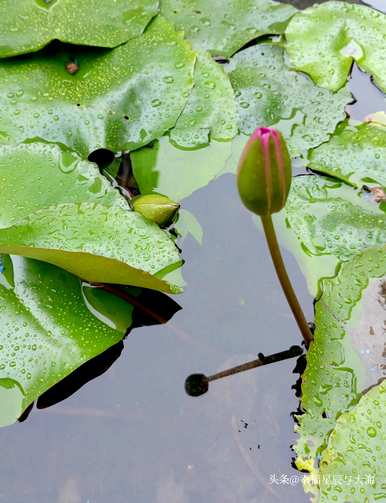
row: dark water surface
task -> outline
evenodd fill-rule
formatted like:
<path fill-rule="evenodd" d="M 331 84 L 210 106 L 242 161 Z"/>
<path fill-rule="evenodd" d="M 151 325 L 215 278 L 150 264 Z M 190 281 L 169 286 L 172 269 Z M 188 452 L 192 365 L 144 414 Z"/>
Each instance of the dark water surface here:
<path fill-rule="evenodd" d="M 258 352 L 269 353 L 280 351 L 300 342 L 298 332 L 275 276 L 262 235 L 239 202 L 232 175 L 226 175 L 184 201 L 184 207 L 194 213 L 204 229 L 204 240 L 202 248 L 190 236 L 184 243 L 186 292 L 176 299 L 183 308 L 168 325 L 136 328 L 125 341 L 122 355 L 104 375 L 91 381 L 66 400 L 44 410 L 33 410 L 25 422 L 0 430 L 2 461 L 0 476 L 0 503 L 245 503 L 309 501 L 297 477 L 301 475 L 291 467 L 292 452 L 290 446 L 296 441 L 291 414 L 299 406 L 292 387 L 298 377 L 292 373 L 295 359 L 254 370 L 213 384 L 208 394 L 198 399 L 187 397 L 182 384 L 188 374 L 198 371 L 210 373 L 255 357 Z M 353 117 L 360 120 L 369 113 L 384 109 L 384 97 L 358 69 L 353 70 L 352 89 L 360 101 L 349 108 Z M 303 278 L 294 260 L 287 254 L 285 259 L 308 318 L 313 318 L 313 306 Z M 270 478 L 292 475 L 291 483 L 271 484 Z M 379 8 L 384 0 L 374 1 L 374 6 Z"/>

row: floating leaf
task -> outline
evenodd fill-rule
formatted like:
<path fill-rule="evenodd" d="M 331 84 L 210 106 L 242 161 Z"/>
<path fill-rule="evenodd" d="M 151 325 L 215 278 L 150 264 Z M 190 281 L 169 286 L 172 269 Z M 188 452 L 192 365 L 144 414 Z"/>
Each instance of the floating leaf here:
<path fill-rule="evenodd" d="M 12 60 L 4 60 L 0 65 L 0 143 L 20 142 L 30 138 L 41 138 L 45 140 L 64 144 L 86 157 L 95 149 L 106 148 L 115 152 L 134 149 L 146 144 L 173 127 L 184 107 L 193 82 L 192 78 L 195 56 L 188 44 L 163 18 L 157 17 L 143 35 L 110 51 L 73 48 L 63 52 L 50 51 Z M 79 71 L 72 76 L 64 69 L 70 53 L 77 59 Z"/>
<path fill-rule="evenodd" d="M 341 125 L 328 142 L 318 147 L 310 153 L 308 166 L 313 169 L 342 180 L 356 187 L 360 187 L 365 184 L 379 185 L 386 186 L 386 171 L 385 167 L 386 151 L 386 128 L 365 123 L 355 126 Z"/>
<path fill-rule="evenodd" d="M 232 139 L 238 133 L 236 107 L 233 90 L 228 77 L 225 73 L 222 66 L 214 61 L 206 52 L 200 52 L 197 59 L 194 76 L 195 85 L 184 110 L 170 134 L 170 140 L 178 146 L 185 148 L 192 148 L 205 146 L 212 140 L 223 141 Z"/>
<path fill-rule="evenodd" d="M 320 503 L 328 503 L 335 501 L 376 501 L 385 499 L 384 465 L 383 461 L 386 457 L 386 428 L 385 415 L 386 393 L 386 380 L 372 389 L 362 397 L 357 405 L 338 419 L 335 429 L 330 436 L 327 448 L 324 450 L 320 465 Z"/>
<path fill-rule="evenodd" d="M 15 2 L 11 0 L 3 0 L 0 4 L 0 17 L 1 21 L 0 36 L 0 58 L 37 51 L 54 39 L 73 44 L 112 48 L 140 35 L 158 11 L 158 0 L 105 0 L 101 2 L 97 0 L 19 0 Z"/>
<path fill-rule="evenodd" d="M 0 343 L 1 347 L 0 370 L 0 426 L 13 423 L 30 404 L 43 393 L 87 361 L 101 353 L 122 339 L 123 333 L 110 328 L 93 316 L 82 301 L 81 285 L 79 279 L 53 266 L 37 261 L 13 257 L 13 271 L 6 271 L 11 277 L 10 285 L 0 275 Z M 127 305 L 128 313 L 131 319 L 132 306 Z M 12 268 L 10 260 L 7 265 Z"/>
<path fill-rule="evenodd" d="M 35 211 L 54 205 L 65 203 L 97 202 L 108 207 L 116 206 L 128 209 L 128 205 L 123 198 L 100 173 L 95 164 L 81 160 L 77 154 L 59 145 L 39 143 L 31 143 L 16 145 L 0 145 L 0 228 L 9 226 L 11 222 L 29 215 Z"/>
<path fill-rule="evenodd" d="M 164 276 L 181 265 L 181 259 L 171 237 L 154 223 L 147 220 L 136 212 L 117 207 L 112 210 L 100 204 L 90 203 L 81 204 L 62 204 L 39 210 L 9 227 L 0 230 L 0 253 L 20 255 L 45 261 L 58 266 L 92 283 L 114 283 L 131 285 L 169 292 L 175 292 L 179 289 L 162 280 Z"/>
<path fill-rule="evenodd" d="M 176 247 L 169 235 L 137 213 L 130 211 L 126 201 L 100 174 L 96 166 L 79 158 L 76 154 L 60 146 L 40 143 L 0 146 L 0 227 L 3 231 L 2 252 L 32 257 L 58 265 L 88 281 L 130 284 L 169 291 L 171 287 L 161 277 L 181 263 Z M 150 274 L 159 274 L 154 279 Z"/>
<path fill-rule="evenodd" d="M 161 0 L 161 11 L 163 15 L 176 25 L 177 29 L 184 31 L 186 36 L 193 44 L 194 48 L 206 50 L 217 56 L 229 57 L 250 41 L 263 35 L 283 33 L 288 20 L 297 11 L 293 6 L 268 0 L 213 0 L 209 2 L 205 0 Z"/>
<path fill-rule="evenodd" d="M 316 5 L 296 14 L 289 23 L 285 33 L 287 40 L 286 48 L 292 63 L 295 68 L 310 75 L 318 85 L 336 91 L 345 85 L 354 60 L 361 69 L 372 75 L 376 83 L 382 90 L 386 92 L 386 15 L 371 8 L 359 5 L 353 5 L 346 2 L 331 1 L 320 5 Z"/>
<path fill-rule="evenodd" d="M 319 176 L 300 176 L 294 178 L 288 200 L 284 211 L 278 214 L 276 221 L 280 225 L 282 239 L 295 255 L 309 283 L 310 290 L 315 293 L 318 280 L 324 276 L 331 276 L 334 272 L 338 261 L 347 261 L 365 248 L 379 245 L 386 242 L 386 215 L 379 207 L 348 186 L 328 178 Z"/>
<path fill-rule="evenodd" d="M 298 417 L 300 438 L 295 448 L 298 455 L 296 466 L 313 471 L 316 458 L 323 450 L 328 434 L 334 427 L 338 416 L 349 408 L 364 390 L 386 376 L 385 365 L 383 324 L 384 318 L 384 284 L 386 273 L 386 246 L 367 249 L 347 263 L 342 264 L 336 277 L 321 280 L 321 295 L 315 306 L 315 319 L 316 329 L 313 342 L 307 354 L 307 367 L 302 378 L 302 395 L 301 408 L 305 413 Z"/>
<path fill-rule="evenodd" d="M 335 94 L 325 89 L 319 88 L 305 75 L 289 70 L 285 65 L 283 49 L 268 45 L 258 45 L 249 48 L 235 55 L 227 66 L 227 70 L 237 98 L 241 132 L 249 135 L 258 127 L 274 126 L 282 133 L 287 141 L 292 156 L 298 156 L 305 153 L 309 148 L 317 146 L 328 139 L 330 134 L 335 130 L 337 124 L 345 118 L 345 105 L 353 100 L 347 87 Z"/>
<path fill-rule="evenodd" d="M 227 162 L 231 155 L 232 143 L 211 142 L 209 146 L 200 150 L 185 151 L 172 146 L 166 136 L 151 145 L 130 153 L 134 175 L 142 194 L 157 192 L 164 194 L 176 201 L 180 201 L 190 195 L 195 191 L 205 186 L 212 180 L 228 170 Z"/>

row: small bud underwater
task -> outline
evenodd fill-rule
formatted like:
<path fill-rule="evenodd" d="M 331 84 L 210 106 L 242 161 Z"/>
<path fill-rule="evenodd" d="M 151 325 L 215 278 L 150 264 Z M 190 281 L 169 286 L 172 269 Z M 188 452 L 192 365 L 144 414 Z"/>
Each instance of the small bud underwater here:
<path fill-rule="evenodd" d="M 280 132 L 272 128 L 257 128 L 251 136 L 244 148 L 239 162 L 237 176 L 237 184 L 240 197 L 247 209 L 260 216 L 271 256 L 277 275 L 307 347 L 313 339 L 312 335 L 287 273 L 282 257 L 271 215 L 282 210 L 285 206 L 291 185 L 292 175 L 292 169 L 291 162 L 285 141 Z"/>

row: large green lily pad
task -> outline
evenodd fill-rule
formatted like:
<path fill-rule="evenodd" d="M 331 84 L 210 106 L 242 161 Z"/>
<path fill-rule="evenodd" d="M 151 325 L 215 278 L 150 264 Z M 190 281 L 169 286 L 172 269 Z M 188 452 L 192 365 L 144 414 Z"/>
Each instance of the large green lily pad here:
<path fill-rule="evenodd" d="M 200 52 L 197 59 L 194 76 L 194 87 L 184 110 L 170 134 L 171 141 L 181 148 L 194 148 L 206 146 L 210 140 L 224 141 L 232 139 L 238 133 L 235 97 L 229 79 L 222 66 L 214 61 L 208 53 Z"/>
<path fill-rule="evenodd" d="M 318 85 L 336 91 L 345 85 L 354 60 L 361 69 L 373 76 L 375 82 L 382 90 L 386 92 L 386 15 L 368 7 L 350 4 L 346 2 L 331 1 L 320 5 L 316 5 L 296 14 L 289 23 L 285 33 L 287 41 L 286 48 L 295 69 L 308 73 Z"/>
<path fill-rule="evenodd" d="M 145 194 L 155 192 L 164 194 L 176 201 L 180 201 L 190 195 L 195 191 L 205 186 L 211 181 L 228 170 L 228 164 L 232 151 L 232 142 L 211 142 L 208 147 L 196 150 L 181 150 L 171 145 L 167 137 L 163 137 L 152 145 L 146 146 L 130 154 L 135 177 L 141 192 Z"/>
<path fill-rule="evenodd" d="M 283 33 L 289 19 L 297 11 L 293 6 L 268 0 L 161 0 L 161 11 L 163 15 L 176 25 L 177 29 L 183 30 L 186 36 L 193 44 L 194 48 L 206 50 L 217 56 L 229 57 L 251 40 L 263 35 Z"/>
<path fill-rule="evenodd" d="M 313 169 L 337 178 L 356 187 L 360 187 L 365 184 L 386 186 L 386 127 L 378 126 L 367 123 L 354 126 L 344 124 L 340 126 L 328 142 L 310 152 L 308 166 Z"/>
<path fill-rule="evenodd" d="M 0 275 L 0 345 L 1 349 L 0 366 L 0 425 L 4 426 L 13 423 L 30 404 L 48 389 L 68 375 L 85 362 L 101 353 L 122 339 L 124 333 L 110 328 L 91 314 L 82 300 L 81 285 L 79 279 L 64 271 L 48 264 L 14 256 L 13 260 L 6 259 L 4 276 Z M 131 318 L 132 307 L 127 305 L 128 322 Z"/>
<path fill-rule="evenodd" d="M 86 157 L 95 149 L 107 148 L 115 152 L 135 149 L 160 136 L 174 126 L 185 105 L 192 85 L 195 56 L 188 43 L 162 17 L 157 17 L 143 35 L 112 50 L 89 50 L 74 48 L 59 52 L 54 49 L 41 53 L 16 59 L 4 60 L 0 65 L 0 142 L 7 143 L 20 142 L 26 139 L 37 138 L 64 144 Z M 64 68 L 71 54 L 76 59 L 80 70 L 71 76 Z"/>
<path fill-rule="evenodd" d="M 281 239 L 295 255 L 308 281 L 309 287 L 313 294 L 317 294 L 317 283 L 321 277 L 333 275 L 338 261 L 347 261 L 366 248 L 380 245 L 386 242 L 386 215 L 377 205 L 350 187 L 339 181 L 320 176 L 306 176 L 294 177 L 285 209 L 274 218 L 279 227 Z"/>
<path fill-rule="evenodd" d="M 335 129 L 337 124 L 346 117 L 345 106 L 353 99 L 347 87 L 336 93 L 318 87 L 306 76 L 288 69 L 285 63 L 284 52 L 280 47 L 263 44 L 251 47 L 235 55 L 227 67 L 232 85 L 235 91 L 238 107 L 241 133 L 251 134 L 256 127 L 273 126 L 280 130 L 288 142 L 289 149 L 292 156 L 298 156 L 306 153 L 309 148 L 317 146 L 328 139 Z"/>
<path fill-rule="evenodd" d="M 386 246 L 369 248 L 346 263 L 342 264 L 336 277 L 321 280 L 321 295 L 315 306 L 315 319 L 316 329 L 313 342 L 307 354 L 307 367 L 302 378 L 302 395 L 301 408 L 305 413 L 298 417 L 300 438 L 295 447 L 298 457 L 296 462 L 298 467 L 312 472 L 317 467 L 316 458 L 324 449 L 329 432 L 334 428 L 338 416 L 350 408 L 353 402 L 357 401 L 363 391 L 385 377 L 384 357 L 384 288 L 386 272 Z"/>
<path fill-rule="evenodd" d="M 94 282 L 121 283 L 169 291 L 172 286 L 161 278 L 171 270 L 175 269 L 181 262 L 177 249 L 169 234 L 137 213 L 130 210 L 124 198 L 107 181 L 93 164 L 82 160 L 74 153 L 58 145 L 39 143 L 0 146 L 0 213 L 1 251 L 43 260 L 60 266 L 86 280 Z"/>
<path fill-rule="evenodd" d="M 384 466 L 383 460 L 386 459 L 386 423 L 385 419 L 386 399 L 386 380 L 363 396 L 358 404 L 339 418 L 335 428 L 330 436 L 327 448 L 324 450 L 320 465 L 320 503 L 355 501 L 381 501 L 386 497 L 385 493 Z"/>
<path fill-rule="evenodd" d="M 96 165 L 87 161 L 83 161 L 78 155 L 68 149 L 58 145 L 41 143 L 34 143 L 15 145 L 0 145 L 0 228 L 9 226 L 12 222 L 29 215 L 37 210 L 62 203 L 74 203 L 93 202 L 102 204 L 108 207 L 116 206 L 129 209 L 128 205 L 117 189 L 113 189 L 109 182 L 100 173 Z"/>
<path fill-rule="evenodd" d="M 2 0 L 0 4 L 0 57 L 7 57 L 37 51 L 54 39 L 73 44 L 113 48 L 140 35 L 158 11 L 158 0 L 106 0 L 102 2 L 98 0 L 16 0 Z"/>
<path fill-rule="evenodd" d="M 178 268 L 181 264 L 179 253 L 170 235 L 136 212 L 117 207 L 113 209 L 93 203 L 61 204 L 39 210 L 7 228 L 0 229 L 0 253 L 20 255 L 45 261 L 60 267 L 78 276 L 84 280 L 95 283 L 114 283 L 130 285 L 170 292 L 175 292 L 180 289 L 161 279 L 168 273 Z"/>

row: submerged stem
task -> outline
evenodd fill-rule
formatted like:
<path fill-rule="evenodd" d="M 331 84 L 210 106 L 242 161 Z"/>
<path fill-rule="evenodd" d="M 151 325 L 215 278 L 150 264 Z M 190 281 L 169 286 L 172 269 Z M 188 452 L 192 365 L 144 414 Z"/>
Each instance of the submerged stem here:
<path fill-rule="evenodd" d="M 268 214 L 261 217 L 262 222 L 266 238 L 273 263 L 279 280 L 293 314 L 306 344 L 308 346 L 313 339 L 312 334 L 298 300 L 287 273 L 278 242 L 271 215 Z"/>

